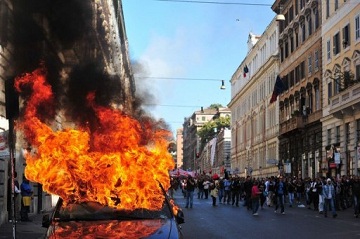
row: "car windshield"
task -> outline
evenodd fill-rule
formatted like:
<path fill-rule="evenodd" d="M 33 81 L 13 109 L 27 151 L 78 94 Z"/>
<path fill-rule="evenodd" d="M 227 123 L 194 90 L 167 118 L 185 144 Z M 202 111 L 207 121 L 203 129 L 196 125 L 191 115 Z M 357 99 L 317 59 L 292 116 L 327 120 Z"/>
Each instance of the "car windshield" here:
<path fill-rule="evenodd" d="M 75 203 L 63 204 L 61 199 L 60 199 L 57 206 L 57 210 L 55 212 L 54 219 L 57 221 L 75 221 L 108 220 L 128 220 L 151 219 L 164 219 L 171 218 L 172 215 L 168 204 L 166 200 L 164 201 L 163 206 L 160 210 L 137 209 L 129 211 L 130 210 L 121 210 L 102 205 L 96 202 L 87 202 L 76 204 Z"/>

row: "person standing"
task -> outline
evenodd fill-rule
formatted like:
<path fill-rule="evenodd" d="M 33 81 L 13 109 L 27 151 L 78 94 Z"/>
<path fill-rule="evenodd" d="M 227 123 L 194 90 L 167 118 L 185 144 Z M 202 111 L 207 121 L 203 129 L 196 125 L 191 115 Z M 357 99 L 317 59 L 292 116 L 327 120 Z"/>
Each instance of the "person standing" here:
<path fill-rule="evenodd" d="M 21 192 L 19 183 L 17 177 L 17 173 L 15 170 L 14 175 L 14 205 L 15 217 L 14 219 L 16 220 L 20 218 L 20 196 L 19 196 Z"/>
<path fill-rule="evenodd" d="M 209 192 L 209 188 L 211 183 L 208 179 L 205 179 L 203 183 L 204 188 L 203 186 L 204 191 L 205 199 L 208 199 Z"/>
<path fill-rule="evenodd" d="M 326 184 L 325 179 L 326 178 L 320 177 L 319 176 L 317 186 L 318 198 L 319 196 L 318 203 L 318 209 L 320 214 L 324 213 L 323 212 L 324 204 L 324 200 L 322 190 L 324 184 Z"/>
<path fill-rule="evenodd" d="M 250 210 L 252 206 L 251 199 L 251 193 L 252 187 L 253 185 L 252 180 L 250 176 L 247 176 L 245 181 L 244 183 L 244 187 L 245 199 L 244 206 L 246 206 L 248 210 Z"/>
<path fill-rule="evenodd" d="M 331 208 L 333 217 L 334 219 L 337 215 L 334 202 L 335 196 L 335 189 L 331 179 L 329 177 L 326 181 L 326 183 L 323 187 L 322 194 L 323 192 L 324 202 L 324 217 L 327 217 L 327 212 L 330 205 Z"/>
<path fill-rule="evenodd" d="M 239 176 L 235 176 L 235 178 L 233 178 L 231 185 L 231 189 L 232 205 L 236 204 L 236 207 L 239 207 L 240 196 L 241 192 L 241 184 Z"/>
<path fill-rule="evenodd" d="M 188 208 L 190 206 L 191 209 L 193 206 L 193 201 L 195 186 L 196 183 L 194 179 L 189 175 L 187 179 L 186 186 L 186 204 L 185 208 Z"/>
<path fill-rule="evenodd" d="M 258 187 L 259 184 L 257 180 L 255 180 L 252 187 L 251 192 L 251 193 L 252 211 L 254 216 L 258 215 L 258 211 L 260 202 L 259 203 L 260 197 L 261 192 Z"/>
<path fill-rule="evenodd" d="M 287 184 L 288 197 L 289 201 L 289 207 L 292 207 L 294 202 L 295 188 L 296 187 L 295 184 L 297 182 L 291 180 L 291 178 L 289 178 L 289 180 Z"/>
<path fill-rule="evenodd" d="M 357 219 L 358 218 L 360 211 L 360 184 L 359 177 L 357 176 L 355 176 L 351 186 L 353 196 L 354 206 L 354 215 Z"/>
<path fill-rule="evenodd" d="M 231 179 L 225 179 L 224 182 L 224 202 L 223 200 L 224 204 L 226 204 L 224 203 L 230 204 L 231 198 L 231 187 L 232 181 L 229 180 Z"/>
<path fill-rule="evenodd" d="M 214 185 L 211 190 L 210 195 L 212 198 L 212 206 L 215 206 L 213 207 L 217 206 L 216 204 L 216 200 L 219 194 L 219 181 L 217 180 L 215 180 Z"/>
<path fill-rule="evenodd" d="M 220 177 L 219 184 L 219 190 L 218 194 L 219 200 L 220 205 L 222 202 L 223 197 L 224 199 L 224 180 L 226 180 L 226 177 L 225 179 L 222 177 Z"/>
<path fill-rule="evenodd" d="M 201 176 L 200 179 L 199 177 L 197 182 L 198 194 L 198 199 L 203 199 L 204 195 L 204 187 L 203 182 L 204 184 L 204 180 Z"/>
<path fill-rule="evenodd" d="M 283 176 L 280 176 L 278 181 L 275 186 L 275 190 L 276 200 L 277 198 L 276 202 L 275 213 L 276 213 L 278 208 L 280 207 L 281 211 L 281 214 L 285 214 L 284 209 L 284 197 L 286 194 L 286 185 L 284 181 L 283 180 Z"/>
<path fill-rule="evenodd" d="M 260 180 L 259 183 L 258 187 L 261 193 L 260 196 L 260 208 L 263 209 L 263 206 L 266 200 L 267 194 L 267 192 L 265 192 L 265 182 L 264 180 Z"/>
<path fill-rule="evenodd" d="M 21 217 L 21 221 L 31 221 L 28 216 L 29 211 L 30 213 L 30 208 L 31 202 L 33 195 L 33 191 L 30 185 L 30 183 L 28 179 L 24 176 L 23 178 L 23 182 L 21 183 L 20 188 L 22 198 L 21 203 L 21 211 L 20 213 Z"/>

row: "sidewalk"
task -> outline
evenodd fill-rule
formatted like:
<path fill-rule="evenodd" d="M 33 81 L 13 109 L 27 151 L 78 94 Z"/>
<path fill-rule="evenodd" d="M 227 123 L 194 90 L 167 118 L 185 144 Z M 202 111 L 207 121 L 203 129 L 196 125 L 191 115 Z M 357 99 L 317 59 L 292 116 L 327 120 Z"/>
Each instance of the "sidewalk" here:
<path fill-rule="evenodd" d="M 42 218 L 43 214 L 29 214 L 29 219 L 30 217 L 31 222 L 22 222 L 20 221 L 15 224 L 15 228 L 16 228 L 15 232 L 16 232 L 14 237 L 13 234 L 13 228 L 14 226 L 12 222 L 6 222 L 1 225 L 0 226 L 0 239 L 37 239 L 44 238 L 47 228 L 42 227 Z"/>

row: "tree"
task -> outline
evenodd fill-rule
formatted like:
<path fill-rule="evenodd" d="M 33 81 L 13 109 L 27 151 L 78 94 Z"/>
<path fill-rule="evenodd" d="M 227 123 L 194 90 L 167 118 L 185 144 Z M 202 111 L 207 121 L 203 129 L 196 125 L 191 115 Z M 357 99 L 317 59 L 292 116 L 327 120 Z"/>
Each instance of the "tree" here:
<path fill-rule="evenodd" d="M 201 139 L 201 148 L 210 140 L 215 137 L 222 128 L 229 128 L 230 126 L 230 117 L 228 116 L 224 117 L 220 117 L 213 120 L 209 121 L 203 125 L 201 129 L 198 131 L 198 135 Z"/>
<path fill-rule="evenodd" d="M 208 107 L 211 109 L 218 109 L 223 107 L 221 104 L 217 103 L 216 104 L 212 104 Z"/>

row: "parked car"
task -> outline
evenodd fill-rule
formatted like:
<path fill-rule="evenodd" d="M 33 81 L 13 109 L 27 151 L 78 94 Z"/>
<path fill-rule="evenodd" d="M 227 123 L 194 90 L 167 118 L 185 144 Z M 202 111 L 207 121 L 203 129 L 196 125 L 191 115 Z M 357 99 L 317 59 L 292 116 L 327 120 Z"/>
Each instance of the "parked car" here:
<path fill-rule="evenodd" d="M 121 238 L 161 238 L 174 239 L 183 238 L 180 224 L 184 223 L 184 215 L 182 211 L 165 192 L 165 199 L 161 210 L 136 209 L 131 211 L 127 210 L 119 210 L 102 205 L 96 202 L 74 203 L 65 204 L 60 197 L 52 213 L 44 215 L 42 225 L 48 228 L 45 238 L 57 239 L 60 238 Z"/>

